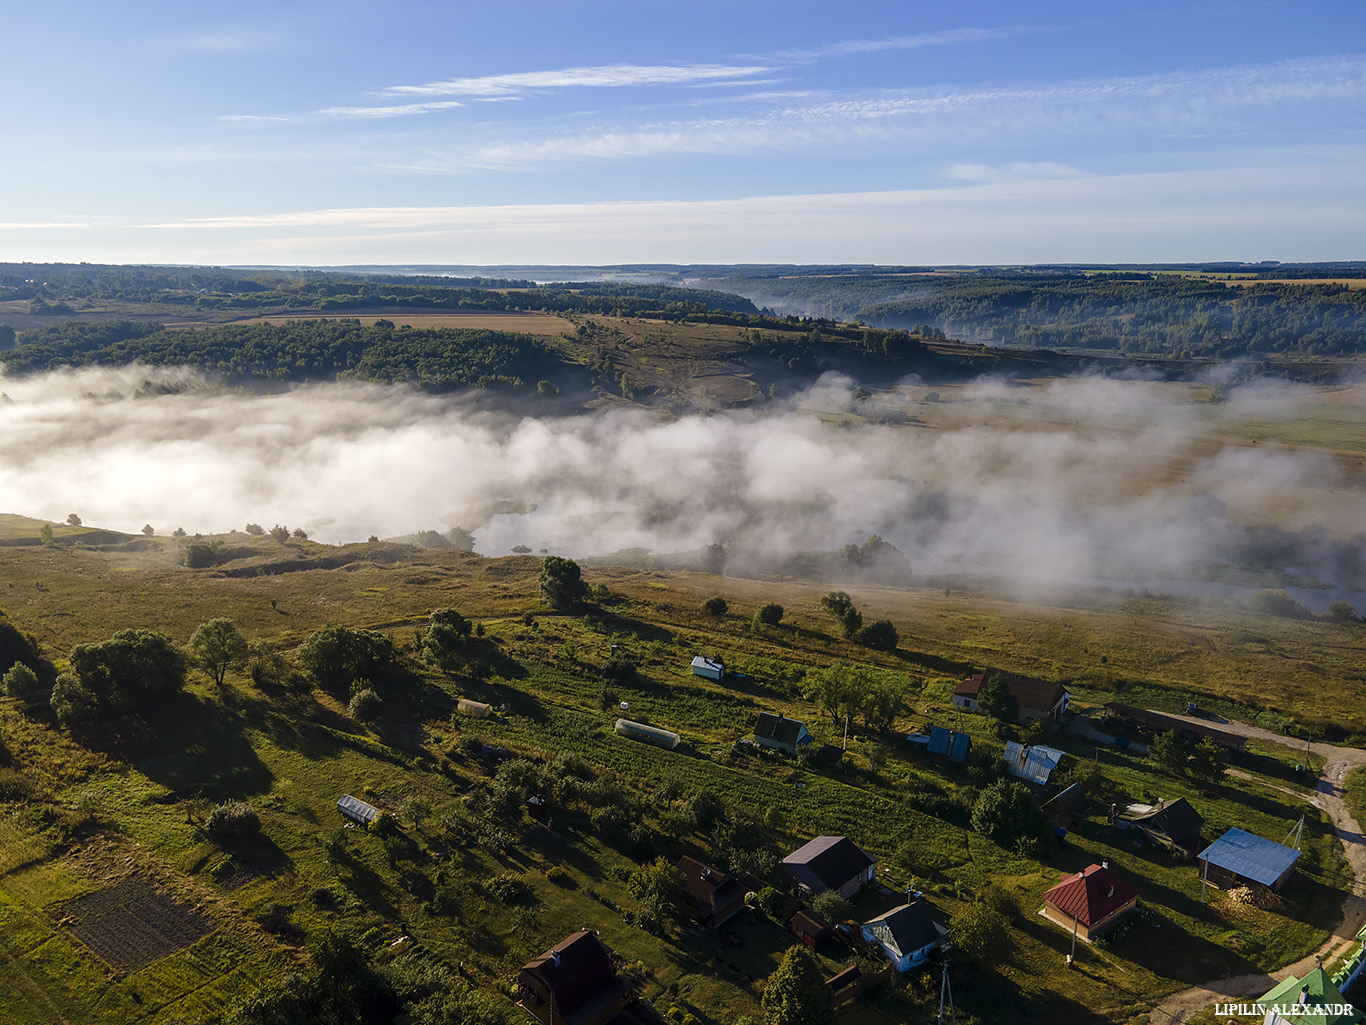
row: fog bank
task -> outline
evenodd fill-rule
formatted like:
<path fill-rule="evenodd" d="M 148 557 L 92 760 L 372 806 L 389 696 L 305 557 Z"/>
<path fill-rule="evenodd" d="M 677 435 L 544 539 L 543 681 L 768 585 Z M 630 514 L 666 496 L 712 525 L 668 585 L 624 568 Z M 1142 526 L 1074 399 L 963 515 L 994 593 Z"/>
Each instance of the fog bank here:
<path fill-rule="evenodd" d="M 1162 385 L 1132 381 L 1075 380 L 1026 391 L 987 380 L 955 394 L 955 402 L 980 403 L 984 415 L 935 429 L 902 424 L 831 426 L 815 414 L 850 407 L 850 381 L 830 375 L 795 402 L 765 411 L 690 415 L 668 422 L 640 409 L 544 419 L 489 412 L 460 397 L 423 395 L 401 387 L 337 384 L 259 395 L 226 392 L 193 372 L 127 368 L 60 372 L 0 383 L 0 510 L 59 520 L 76 511 L 87 523 L 133 532 L 150 522 L 163 535 L 176 527 L 211 534 L 253 522 L 303 527 L 315 540 L 336 543 L 458 526 L 474 531 L 477 551 L 498 556 L 518 545 L 579 557 L 637 547 L 665 553 L 726 544 L 733 569 L 774 570 L 800 550 L 833 549 L 877 533 L 905 552 L 916 573 L 991 573 L 1042 584 L 1101 579 L 1140 581 L 1202 575 L 1210 562 L 1336 578 L 1366 572 L 1344 557 L 1340 541 L 1366 529 L 1313 498 L 1344 487 L 1337 461 L 1325 454 L 1235 443 L 1192 444 L 1222 418 L 1291 416 L 1297 392 L 1253 388 L 1216 407 L 1182 400 Z M 872 421 L 924 411 L 901 395 L 883 392 L 857 408 Z M 1277 508 L 1283 532 L 1249 531 Z M 991 415 L 1023 396 L 1012 417 Z"/>

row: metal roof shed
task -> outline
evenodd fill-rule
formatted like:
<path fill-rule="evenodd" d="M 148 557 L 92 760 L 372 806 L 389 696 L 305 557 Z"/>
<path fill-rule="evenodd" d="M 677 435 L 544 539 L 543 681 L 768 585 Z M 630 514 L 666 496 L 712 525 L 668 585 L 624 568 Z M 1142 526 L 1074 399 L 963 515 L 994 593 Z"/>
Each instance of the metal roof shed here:
<path fill-rule="evenodd" d="M 1198 860 L 1205 862 L 1205 872 L 1215 884 L 1252 882 L 1277 891 L 1292 872 L 1301 852 L 1294 849 L 1247 832 L 1233 826 L 1226 833 L 1198 855 Z"/>
<path fill-rule="evenodd" d="M 965 761 L 971 746 L 971 738 L 967 733 L 949 730 L 939 726 L 932 726 L 929 740 L 929 752 L 933 754 L 944 755 L 954 762 L 961 763 Z"/>
<path fill-rule="evenodd" d="M 1038 744 L 1030 746 L 1011 741 L 1006 743 L 1004 756 L 1008 774 L 1040 784 L 1046 784 L 1052 771 L 1057 767 L 1065 752 Z"/>
<path fill-rule="evenodd" d="M 345 817 L 361 824 L 367 825 L 375 820 L 380 814 L 379 810 L 373 806 L 349 795 L 344 794 L 337 802 L 338 811 Z"/>

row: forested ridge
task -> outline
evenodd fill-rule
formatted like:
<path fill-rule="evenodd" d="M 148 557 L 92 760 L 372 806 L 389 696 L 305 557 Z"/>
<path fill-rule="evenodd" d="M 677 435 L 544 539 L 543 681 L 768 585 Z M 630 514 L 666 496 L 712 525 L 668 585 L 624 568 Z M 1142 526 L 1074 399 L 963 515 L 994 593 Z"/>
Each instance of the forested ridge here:
<path fill-rule="evenodd" d="M 285 324 L 225 325 L 194 330 L 167 329 L 159 323 L 122 321 L 90 323 L 70 322 L 22 334 L 20 346 L 4 355 L 7 373 L 23 374 L 70 366 L 145 364 L 164 366 L 188 366 L 223 375 L 230 383 L 350 379 L 410 383 L 436 392 L 465 387 L 523 387 L 565 366 L 560 356 L 543 341 L 530 335 L 487 330 L 407 328 L 383 320 L 366 327 L 355 319 L 291 321 Z"/>
<path fill-rule="evenodd" d="M 0 302 L 28 300 L 30 314 L 68 317 L 103 304 L 151 304 L 184 308 L 194 312 L 289 310 L 339 311 L 379 307 L 471 311 L 530 311 L 575 312 L 633 316 L 652 314 L 682 315 L 715 311 L 749 315 L 759 312 L 748 300 L 729 293 L 656 284 L 604 283 L 541 286 L 524 279 L 416 277 L 389 275 L 346 276 L 318 271 L 249 273 L 217 268 L 167 268 L 0 264 Z"/>
<path fill-rule="evenodd" d="M 952 337 L 991 344 L 1055 348 L 1113 349 L 1119 353 L 1184 357 L 1233 357 L 1253 354 L 1342 355 L 1366 351 L 1366 290 L 1335 283 L 1228 282 L 1171 274 L 1123 273 L 1095 275 L 1034 272 L 983 274 L 978 272 L 946 274 L 727 277 L 710 282 L 751 297 L 756 303 L 783 313 L 862 321 L 883 327 L 934 326 Z"/>

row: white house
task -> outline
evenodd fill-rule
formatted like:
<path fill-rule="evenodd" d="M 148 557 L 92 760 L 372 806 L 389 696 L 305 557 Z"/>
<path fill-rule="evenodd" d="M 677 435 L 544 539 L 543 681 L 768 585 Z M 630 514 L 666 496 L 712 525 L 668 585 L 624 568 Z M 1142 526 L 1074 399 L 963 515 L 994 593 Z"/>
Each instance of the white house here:
<path fill-rule="evenodd" d="M 904 972 L 926 960 L 932 950 L 938 945 L 945 930 L 931 919 L 929 909 L 925 903 L 917 900 L 888 912 L 863 924 L 861 933 L 866 941 L 878 944 L 899 973 Z"/>
<path fill-rule="evenodd" d="M 702 656 L 697 656 L 691 661 L 692 674 L 717 681 L 721 680 L 726 671 L 723 661 L 719 658 L 713 659 L 708 659 Z"/>

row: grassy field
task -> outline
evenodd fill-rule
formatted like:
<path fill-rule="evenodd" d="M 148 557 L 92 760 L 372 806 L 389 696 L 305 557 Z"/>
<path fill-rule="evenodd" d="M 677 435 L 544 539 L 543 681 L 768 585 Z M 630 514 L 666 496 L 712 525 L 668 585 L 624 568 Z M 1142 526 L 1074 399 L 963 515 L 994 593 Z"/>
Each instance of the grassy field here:
<path fill-rule="evenodd" d="M 235 672 L 222 692 L 201 676 L 115 743 L 82 745 L 42 715 L 0 700 L 0 959 L 16 982 L 0 994 L 0 1021 L 112 1022 L 192 1020 L 305 959 L 304 936 L 338 928 L 383 960 L 387 943 L 403 933 L 489 991 L 504 992 L 518 965 L 585 924 L 624 957 L 644 996 L 717 1025 L 759 1013 L 759 985 L 790 941 L 779 926 L 753 911 L 738 920 L 738 948 L 675 926 L 656 936 L 637 928 L 625 878 L 651 856 L 719 858 L 718 835 L 680 819 L 693 793 L 716 794 L 735 830 L 781 855 L 817 833 L 847 833 L 882 859 L 881 889 L 862 894 L 853 911 L 860 921 L 896 903 L 906 884 L 918 886 L 946 920 L 977 894 L 998 887 L 1014 906 L 1011 949 L 1000 962 L 954 969 L 962 1021 L 1035 1022 L 1042 1008 L 1057 1020 L 1137 1022 L 1160 995 L 1215 975 L 1275 968 L 1312 950 L 1326 935 L 1350 881 L 1329 828 L 1302 799 L 1289 752 L 1257 748 L 1238 767 L 1252 776 L 1209 787 L 1155 771 L 1140 758 L 1054 733 L 1067 772 L 1088 777 L 1095 812 L 1067 844 L 1028 856 L 996 847 L 967 828 L 967 807 L 984 774 L 925 760 L 899 737 L 945 719 L 954 680 L 983 664 L 1071 681 L 1080 700 L 1122 699 L 1174 708 L 1193 694 L 1208 708 L 1283 721 L 1301 712 L 1358 708 L 1361 629 L 1192 610 L 1164 599 L 1121 597 L 1034 607 L 963 590 L 857 588 L 859 606 L 903 630 L 897 653 L 874 653 L 833 636 L 815 585 L 599 567 L 586 574 L 617 597 L 588 615 L 547 614 L 536 596 L 537 559 L 423 551 L 380 543 L 337 548 L 228 534 L 232 560 L 209 571 L 178 567 L 176 539 L 142 538 L 115 547 L 0 546 L 0 606 L 58 662 L 72 646 L 132 625 L 161 629 L 182 642 L 200 621 L 221 614 L 288 649 L 325 623 L 384 629 L 406 650 L 431 609 L 454 605 L 479 623 L 488 679 L 435 676 L 410 653 L 385 698 L 386 713 L 368 728 L 322 691 L 256 688 Z M 1249 909 L 1201 896 L 1197 871 L 1106 823 L 1108 803 L 1185 796 L 1205 816 L 1207 839 L 1234 823 L 1277 840 L 1308 810 L 1304 858 L 1278 909 Z M 820 742 L 841 743 L 843 731 L 808 700 L 812 672 L 842 658 L 901 683 L 908 707 L 890 734 L 871 734 L 855 721 L 843 763 L 804 768 L 783 757 L 734 752 L 760 709 L 803 717 Z M 211 933 L 131 971 L 112 969 L 84 945 L 66 909 L 134 874 L 211 922 Z M 478 811 L 493 769 L 476 753 L 489 743 L 545 762 L 574 755 L 642 830 L 602 816 L 601 797 L 557 800 L 549 829 L 521 817 L 491 822 Z M 1037 916 L 1040 894 L 1066 873 L 1106 858 L 1141 886 L 1146 914 L 1122 935 L 1085 950 L 1075 972 L 1062 966 L 1071 938 Z M 640 668 L 635 682 L 612 686 L 634 715 L 682 733 L 684 744 L 670 753 L 615 736 L 600 674 L 615 645 Z M 209 840 L 195 796 L 248 799 L 262 816 L 263 838 L 238 848 Z M 936 985 L 915 973 L 860 1006 L 858 1021 L 928 1021 Z M 340 828 L 334 802 L 345 791 L 396 814 L 400 840 Z M 686 666 L 696 652 L 720 652 L 747 677 L 724 685 L 693 677 Z M 493 720 L 452 717 L 454 698 L 468 695 L 507 709 Z M 484 884 L 503 872 L 520 877 L 528 897 L 508 908 Z M 783 625 L 755 635 L 748 617 L 766 599 L 787 607 Z M 964 718 L 988 766 L 998 741 L 985 719 Z M 0 520 L 0 540 L 28 539 L 37 521 Z M 700 599 L 721 591 L 732 603 L 728 616 L 705 615 Z M 97 544 L 101 533 L 60 525 L 57 540 Z M 875 774 L 862 751 L 870 740 L 886 747 L 888 763 Z M 831 974 L 853 954 L 838 945 L 822 961 Z M 1315 682 L 1313 705 L 1297 689 L 1302 674 Z M 1249 701 L 1249 675 L 1264 696 Z"/>

